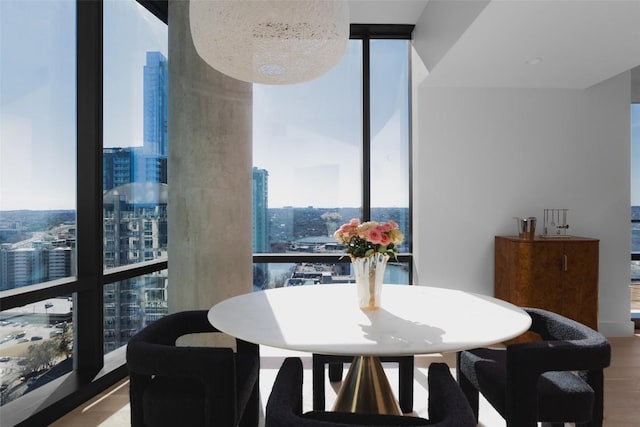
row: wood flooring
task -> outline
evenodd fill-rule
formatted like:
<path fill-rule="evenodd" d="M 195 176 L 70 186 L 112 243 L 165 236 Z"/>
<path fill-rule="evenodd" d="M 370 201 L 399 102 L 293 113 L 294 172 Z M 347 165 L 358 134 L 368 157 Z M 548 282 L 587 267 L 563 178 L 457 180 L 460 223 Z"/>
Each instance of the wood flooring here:
<path fill-rule="evenodd" d="M 640 331 L 636 330 L 635 337 L 609 338 L 612 345 L 612 364 L 605 372 L 605 427 L 640 427 Z M 56 427 L 116 427 L 129 426 L 128 380 L 125 379 L 100 395 L 64 416 L 52 425 Z M 299 353 L 265 347 L 261 347 L 261 393 L 263 410 L 275 376 L 285 356 L 297 356 L 302 358 L 305 367 L 304 386 L 304 410 L 311 410 L 311 359 L 309 353 Z M 416 357 L 414 415 L 427 417 L 426 371 L 429 364 L 436 361 L 444 361 L 454 368 L 455 360 L 453 354 L 448 355 L 420 356 Z M 485 401 L 481 401 L 479 426 L 490 427 L 505 427 L 504 421 Z M 393 388 L 397 390 L 397 364 L 385 364 L 385 370 Z M 340 384 L 327 382 L 327 404 L 329 408 Z"/>

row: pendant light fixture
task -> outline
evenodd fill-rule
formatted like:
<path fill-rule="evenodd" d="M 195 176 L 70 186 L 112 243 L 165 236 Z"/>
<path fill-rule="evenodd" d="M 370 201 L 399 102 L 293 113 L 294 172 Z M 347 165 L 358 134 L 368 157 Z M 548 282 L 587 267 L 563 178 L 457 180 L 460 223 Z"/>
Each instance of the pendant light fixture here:
<path fill-rule="evenodd" d="M 291 84 L 315 79 L 333 68 L 343 57 L 349 38 L 349 11 L 346 1 L 340 0 L 191 0 L 189 8 L 191 34 L 197 52 L 209 65 L 228 76 L 248 82 L 270 84 Z"/>

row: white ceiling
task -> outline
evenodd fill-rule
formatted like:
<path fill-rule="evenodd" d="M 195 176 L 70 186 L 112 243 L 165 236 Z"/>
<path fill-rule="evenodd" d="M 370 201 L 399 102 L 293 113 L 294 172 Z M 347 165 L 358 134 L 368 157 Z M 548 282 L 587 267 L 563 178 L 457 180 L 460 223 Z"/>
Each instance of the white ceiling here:
<path fill-rule="evenodd" d="M 368 24 L 415 24 L 420 17 L 425 7 L 429 0 L 349 0 L 350 19 L 351 23 Z"/>
<path fill-rule="evenodd" d="M 415 43 L 417 53 L 423 58 L 430 74 L 424 83 L 431 85 L 477 87 L 585 88 L 640 65 L 640 0 L 427 0 L 389 1 L 385 0 L 350 1 L 351 23 L 416 23 L 415 36 L 429 38 L 424 44 Z M 456 13 L 461 15 L 466 5 L 474 7 L 473 20 L 466 16 L 467 22 L 461 27 L 455 20 Z M 427 61 L 430 52 L 425 51 L 436 47 L 441 50 L 436 61 Z M 526 65 L 527 61 L 535 58 L 542 60 L 535 65 Z M 446 47 L 434 45 L 446 39 Z M 454 38 L 451 33 L 453 27 L 457 33 Z"/>

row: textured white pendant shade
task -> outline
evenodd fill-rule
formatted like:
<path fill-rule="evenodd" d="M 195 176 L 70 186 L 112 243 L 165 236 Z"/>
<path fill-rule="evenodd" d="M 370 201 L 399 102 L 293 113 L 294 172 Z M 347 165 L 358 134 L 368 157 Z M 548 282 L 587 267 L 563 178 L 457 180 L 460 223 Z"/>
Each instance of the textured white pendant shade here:
<path fill-rule="evenodd" d="M 191 33 L 196 50 L 201 57 L 215 69 L 234 78 L 248 82 L 272 84 L 287 84 L 303 82 L 316 78 L 333 68 L 343 56 L 349 39 L 349 16 L 347 2 L 339 0 L 191 0 L 189 9 Z"/>

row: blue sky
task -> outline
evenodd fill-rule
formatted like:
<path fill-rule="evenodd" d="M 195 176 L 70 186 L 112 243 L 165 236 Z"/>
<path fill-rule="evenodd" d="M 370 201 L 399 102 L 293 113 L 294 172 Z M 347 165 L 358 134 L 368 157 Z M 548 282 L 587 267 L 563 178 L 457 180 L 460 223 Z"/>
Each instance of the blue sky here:
<path fill-rule="evenodd" d="M 75 148 L 76 144 L 75 97 L 75 0 L 0 0 L 0 182 L 0 210 L 25 209 L 75 209 Z M 113 0 L 105 2 L 105 27 L 104 146 L 142 145 L 142 81 L 146 50 L 157 50 L 167 54 L 167 27 L 134 1 Z"/>
<path fill-rule="evenodd" d="M 317 79 L 301 84 L 282 86 L 254 85 L 253 140 L 253 165 L 269 171 L 269 207 L 296 206 L 333 207 L 360 207 L 362 120 L 362 85 L 361 74 L 362 52 L 361 41 L 350 41 L 345 57 L 335 68 Z M 408 151 L 408 72 L 407 49 L 398 49 L 405 41 L 375 41 L 371 43 L 372 63 L 371 125 L 372 151 L 371 178 L 373 191 L 372 204 L 376 207 L 408 207 L 408 156 L 399 155 Z"/>
<path fill-rule="evenodd" d="M 0 210 L 16 209 L 75 208 L 75 4 L 70 1 L 55 3 L 28 1 L 2 0 L 0 4 L 0 134 Z"/>
<path fill-rule="evenodd" d="M 0 0 L 2 63 L 0 106 L 2 129 L 0 210 L 21 209 L 74 209 L 75 204 L 75 2 Z M 353 41 L 346 56 L 334 70 L 316 80 L 300 85 L 255 87 L 254 132 L 255 141 L 254 164 L 270 171 L 269 206 L 359 206 L 361 122 L 360 44 Z M 159 51 L 167 56 L 167 27 L 133 1 L 112 0 L 105 2 L 104 71 L 104 147 L 142 146 L 143 98 L 142 94 L 143 72 L 147 51 Z M 397 114 L 398 106 L 408 101 L 397 97 L 402 80 L 388 78 L 404 71 L 390 64 L 399 62 L 383 55 L 404 55 L 381 43 L 376 49 L 383 53 L 378 64 L 380 85 L 374 96 L 382 99 L 373 110 L 373 144 L 379 160 L 374 163 L 372 179 L 380 194 L 388 195 L 379 200 L 378 206 L 407 206 L 408 193 L 396 189 L 406 187 L 406 160 L 393 157 L 404 134 L 401 124 L 407 118 Z M 327 91 L 326 86 L 339 89 Z"/>
<path fill-rule="evenodd" d="M 105 3 L 104 18 L 105 23 L 104 40 L 104 147 L 143 146 L 143 68 L 146 62 L 146 51 L 158 51 L 168 58 L 167 26 L 134 1 L 111 0 Z"/>

